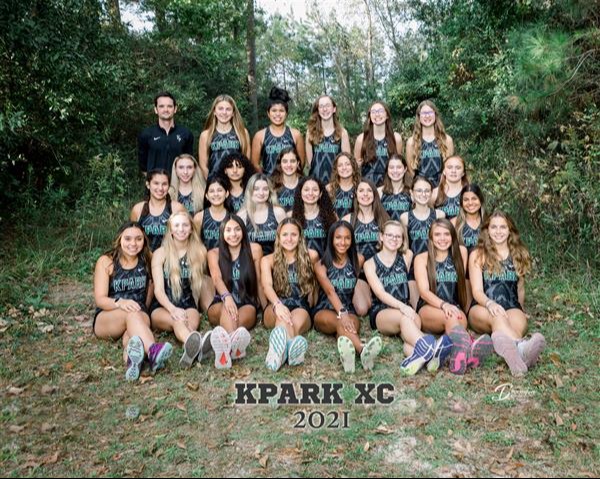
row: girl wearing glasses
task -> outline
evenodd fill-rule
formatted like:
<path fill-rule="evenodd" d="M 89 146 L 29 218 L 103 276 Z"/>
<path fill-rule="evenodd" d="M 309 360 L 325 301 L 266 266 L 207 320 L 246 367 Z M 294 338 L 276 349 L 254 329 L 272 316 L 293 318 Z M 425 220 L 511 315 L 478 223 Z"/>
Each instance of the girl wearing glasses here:
<path fill-rule="evenodd" d="M 445 128 L 438 110 L 432 101 L 426 100 L 418 105 L 412 136 L 407 141 L 406 156 L 409 169 L 417 176 L 424 176 L 432 183 L 433 189 L 432 200 L 435 200 L 443 166 L 443 160 L 454 154 L 454 146 L 452 138 L 445 132 Z"/>
<path fill-rule="evenodd" d="M 370 180 L 378 186 L 383 182 L 386 166 L 389 158 L 394 155 L 401 155 L 403 146 L 401 135 L 393 131 L 390 111 L 387 105 L 382 102 L 374 102 L 369 109 L 363 132 L 357 138 L 354 153 L 358 163 L 362 169 L 362 177 Z"/>
<path fill-rule="evenodd" d="M 337 107 L 335 101 L 329 95 L 322 95 L 314 102 L 308 124 L 306 142 L 306 156 L 309 169 L 309 175 L 319 179 L 324 185 L 330 181 L 334 160 L 341 151 L 350 151 L 350 143 L 348 133 L 340 124 L 337 114 Z"/>

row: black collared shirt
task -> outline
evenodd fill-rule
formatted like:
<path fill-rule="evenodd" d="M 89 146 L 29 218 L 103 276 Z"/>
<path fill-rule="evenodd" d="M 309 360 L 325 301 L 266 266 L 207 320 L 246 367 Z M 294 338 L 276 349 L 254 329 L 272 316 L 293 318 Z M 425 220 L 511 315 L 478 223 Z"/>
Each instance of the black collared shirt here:
<path fill-rule="evenodd" d="M 140 169 L 145 172 L 160 168 L 167 170 L 170 175 L 174 159 L 179 155 L 183 153 L 193 154 L 194 137 L 191 131 L 185 127 L 175 124 L 168 133 L 157 124 L 143 130 L 138 137 L 138 157 Z"/>

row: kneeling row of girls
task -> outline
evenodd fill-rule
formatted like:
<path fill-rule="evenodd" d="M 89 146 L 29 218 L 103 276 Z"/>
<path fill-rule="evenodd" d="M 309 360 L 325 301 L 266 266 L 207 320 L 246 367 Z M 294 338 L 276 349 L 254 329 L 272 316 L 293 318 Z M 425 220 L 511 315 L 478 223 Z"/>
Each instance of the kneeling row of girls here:
<path fill-rule="evenodd" d="M 259 316 L 271 331 L 265 364 L 270 370 L 277 371 L 287 362 L 291 366 L 302 365 L 309 346 L 304 334 L 313 326 L 320 333 L 337 336 L 337 350 L 345 372 L 354 372 L 357 355 L 364 369 L 372 369 L 383 345 L 379 334 L 364 342 L 360 338 L 361 316 L 368 316 L 371 328 L 381 334 L 402 337 L 405 357 L 400 366 L 401 373 L 412 376 L 425 366 L 432 372 L 447 362 L 452 373 L 464 374 L 469 367 L 477 367 L 495 350 L 506 361 L 513 375 L 522 375 L 535 364 L 546 342 L 538 332 L 526 340 L 527 318 L 524 312 L 524 278 L 530 268 L 530 257 L 510 217 L 499 211 L 481 220 L 479 238 L 471 253 L 460 243 L 454 225 L 440 214 L 433 218 L 425 238 L 425 249 L 413 255 L 409 243 L 407 214 L 398 221 L 386 219 L 377 227 L 376 242 L 361 250 L 360 234 L 362 206 L 377 196 L 372 184 L 360 182 L 355 203 L 358 212 L 327 225 L 322 252 L 306 234 L 308 218 L 276 217 L 274 238 L 259 228 L 261 209 L 248 206 L 268 198 L 270 190 L 252 187 L 246 191 L 246 204 L 238 215 L 228 212 L 220 222 L 217 243 L 208 252 L 201 239 L 205 222 L 194 221 L 188 211 L 178 202 L 172 202 L 161 244 L 152 254 L 150 233 L 157 232 L 142 223 L 145 216 L 153 216 L 151 200 L 168 188 L 168 182 L 157 187 L 154 177 L 149 177 L 150 200 L 134 206 L 130 221 L 121 227 L 111 249 L 97 261 L 93 288 L 97 307 L 93 329 L 97 337 L 123 339 L 126 380 L 138 379 L 146 359 L 152 372 L 162 369 L 173 352 L 171 343 L 156 343 L 153 330 L 172 331 L 184 347 L 180 363 L 185 368 L 214 352 L 214 367 L 224 369 L 245 356 Z M 424 198 L 426 188 L 427 180 L 413 182 L 413 193 Z M 304 205 L 312 205 L 320 190 L 306 192 L 301 188 Z M 212 329 L 200 335 L 201 311 L 205 311 Z M 274 208 L 267 208 L 265 224 Z M 210 198 L 210 180 L 205 195 Z M 480 335 L 474 337 L 467 328 Z"/>

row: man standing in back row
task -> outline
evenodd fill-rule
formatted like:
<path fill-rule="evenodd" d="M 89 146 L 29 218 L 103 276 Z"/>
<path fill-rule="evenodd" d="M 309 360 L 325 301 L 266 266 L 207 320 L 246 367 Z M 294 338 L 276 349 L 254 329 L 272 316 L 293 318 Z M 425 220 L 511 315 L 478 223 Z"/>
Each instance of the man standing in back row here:
<path fill-rule="evenodd" d="M 194 137 L 191 131 L 185 127 L 174 124 L 174 117 L 177 110 L 177 105 L 174 96 L 168 92 L 160 92 L 154 99 L 155 106 L 154 110 L 158 117 L 158 123 L 143 130 L 138 138 L 138 157 L 140 169 L 144 174 L 154 169 L 165 169 L 170 176 L 174 159 L 182 153 L 193 154 Z"/>

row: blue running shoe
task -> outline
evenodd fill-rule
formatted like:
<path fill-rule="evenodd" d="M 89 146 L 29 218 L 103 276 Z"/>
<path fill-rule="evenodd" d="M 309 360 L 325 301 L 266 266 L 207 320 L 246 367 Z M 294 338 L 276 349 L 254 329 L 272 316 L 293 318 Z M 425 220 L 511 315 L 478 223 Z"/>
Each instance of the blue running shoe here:
<path fill-rule="evenodd" d="M 427 370 L 430 372 L 435 372 L 442 366 L 443 366 L 449 355 L 452 349 L 452 342 L 448 335 L 442 335 L 437 341 L 435 345 L 433 357 L 432 358 L 427 365 Z"/>
<path fill-rule="evenodd" d="M 129 341 L 126 348 L 127 354 L 127 369 L 125 375 L 126 381 L 134 381 L 138 379 L 140 375 L 145 354 L 143 342 L 139 336 L 132 336 Z"/>
<path fill-rule="evenodd" d="M 404 359 L 401 364 L 401 373 L 407 376 L 413 376 L 429 361 L 433 358 L 435 350 L 436 342 L 435 338 L 431 335 L 425 335 L 416 341 L 412 355 Z"/>
<path fill-rule="evenodd" d="M 275 372 L 279 370 L 285 361 L 287 346 L 287 334 L 286 329 L 280 326 L 275 328 L 274 328 L 270 335 L 269 342 L 269 349 L 265 361 L 267 368 Z"/>

